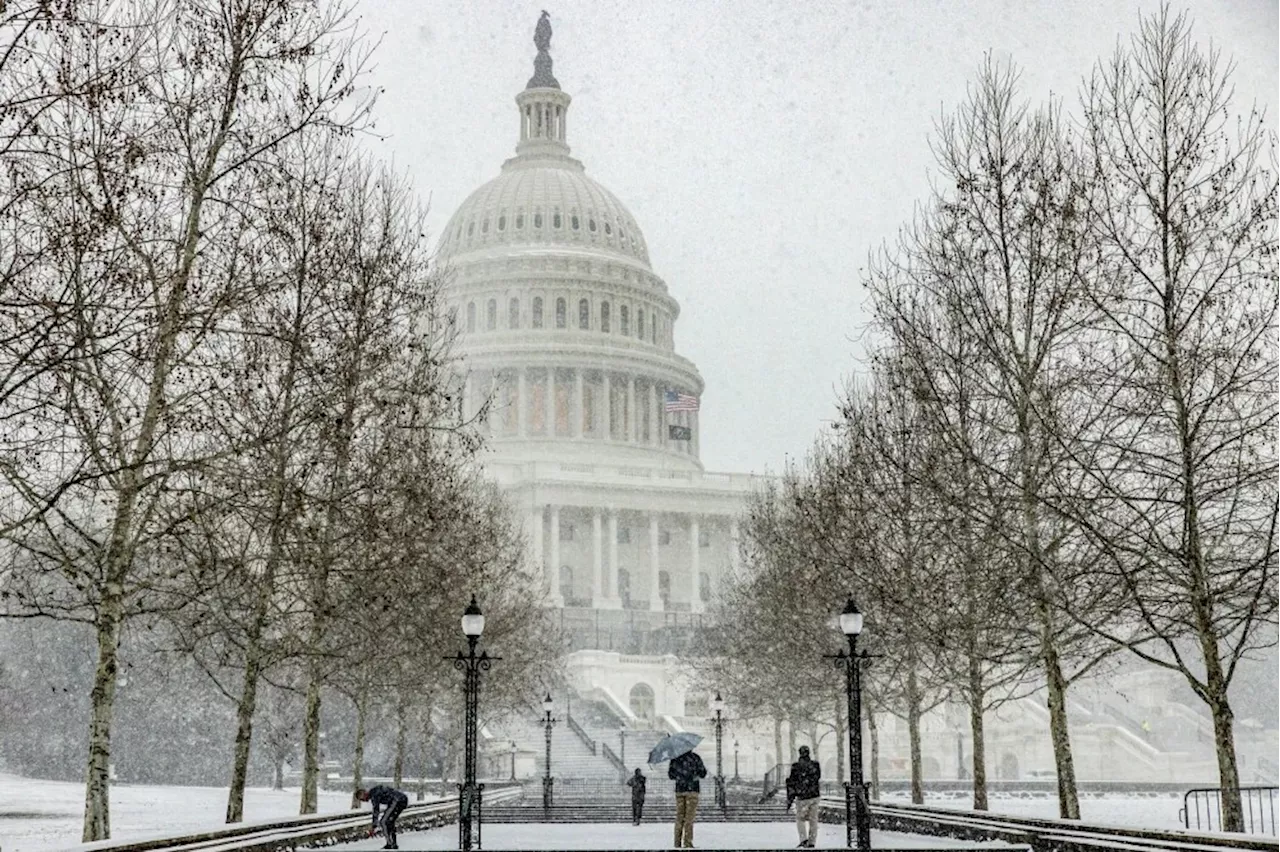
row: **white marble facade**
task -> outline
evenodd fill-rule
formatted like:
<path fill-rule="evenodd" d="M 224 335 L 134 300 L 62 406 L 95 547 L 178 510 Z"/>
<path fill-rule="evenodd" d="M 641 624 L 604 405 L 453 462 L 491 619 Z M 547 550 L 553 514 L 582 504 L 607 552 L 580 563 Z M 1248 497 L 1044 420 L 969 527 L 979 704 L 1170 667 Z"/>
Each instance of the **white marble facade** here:
<path fill-rule="evenodd" d="M 701 399 L 705 385 L 694 364 L 676 352 L 674 332 L 680 306 L 653 270 L 640 226 L 617 197 L 590 178 L 567 144 L 570 96 L 559 88 L 547 65 L 517 97 L 517 155 L 505 162 L 499 175 L 470 194 L 450 220 L 439 244 L 439 258 L 450 270 L 448 304 L 465 370 L 464 414 L 480 419 L 490 438 L 489 470 L 524 514 L 531 561 L 544 575 L 550 597 L 573 637 L 572 671 L 593 673 L 582 686 L 613 684 L 626 712 L 634 690 L 642 715 L 683 714 L 683 695 L 661 685 L 674 680 L 679 659 L 669 653 L 683 630 L 694 627 L 716 587 L 736 567 L 739 512 L 755 481 L 747 475 L 704 472 L 700 459 L 701 437 L 698 410 L 666 411 L 667 391 Z"/>

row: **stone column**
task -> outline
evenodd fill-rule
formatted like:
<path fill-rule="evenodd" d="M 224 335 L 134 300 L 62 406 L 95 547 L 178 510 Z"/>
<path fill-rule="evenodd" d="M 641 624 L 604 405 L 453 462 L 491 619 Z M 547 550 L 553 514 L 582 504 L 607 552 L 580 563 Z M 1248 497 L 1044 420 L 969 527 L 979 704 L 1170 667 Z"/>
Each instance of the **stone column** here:
<path fill-rule="evenodd" d="M 604 599 L 604 607 L 612 609 L 621 608 L 621 601 L 618 589 L 618 525 L 617 511 L 610 509 L 608 516 L 607 532 L 608 540 L 608 556 L 607 573 L 603 583 Z"/>
<path fill-rule="evenodd" d="M 608 373 L 602 371 L 603 407 L 602 429 L 604 440 L 611 440 L 613 435 L 612 422 L 612 412 L 611 381 Z"/>
<path fill-rule="evenodd" d="M 556 394 L 555 381 L 555 367 L 550 365 L 547 369 L 544 402 L 544 419 L 546 426 L 546 435 L 554 438 L 556 433 L 555 424 L 555 398 Z"/>
<path fill-rule="evenodd" d="M 695 458 L 700 460 L 700 436 L 699 423 L 700 417 L 698 411 L 689 412 L 691 433 L 690 449 L 691 453 Z"/>
<path fill-rule="evenodd" d="M 584 377 L 583 370 L 579 368 L 574 370 L 575 380 L 573 403 L 571 407 L 571 414 L 572 422 L 571 435 L 575 438 L 581 439 L 583 435 L 584 407 Z"/>
<path fill-rule="evenodd" d="M 664 438 L 660 431 L 662 422 L 661 405 L 657 381 L 650 381 L 650 394 L 651 404 L 649 413 L 651 426 L 651 443 L 656 446 L 663 446 Z"/>
<path fill-rule="evenodd" d="M 690 608 L 692 613 L 702 613 L 704 609 L 700 594 L 700 528 L 697 516 L 691 516 L 689 522 L 690 550 L 691 595 Z"/>
<path fill-rule="evenodd" d="M 527 392 L 526 371 L 523 367 L 517 370 L 516 400 L 517 408 L 517 435 L 522 438 L 526 437 L 528 416 L 527 412 L 529 396 Z"/>
<path fill-rule="evenodd" d="M 559 507 L 552 504 L 549 508 L 550 521 L 549 526 L 550 548 L 548 571 L 549 580 L 552 585 L 551 596 L 553 603 L 558 606 L 564 606 L 565 602 L 561 594 L 560 585 L 560 538 Z"/>
<path fill-rule="evenodd" d="M 649 516 L 650 610 L 654 611 L 662 611 L 664 607 L 660 592 L 660 565 L 659 550 L 660 546 L 659 537 L 659 517 L 656 513 Z"/>
<path fill-rule="evenodd" d="M 627 440 L 633 443 L 637 441 L 639 432 L 636 405 L 636 394 L 635 379 L 634 375 L 629 375 L 627 379 Z"/>
<path fill-rule="evenodd" d="M 602 514 L 599 508 L 593 510 L 592 518 L 593 524 L 593 565 L 591 605 L 596 608 L 603 608 L 603 584 L 604 580 Z"/>

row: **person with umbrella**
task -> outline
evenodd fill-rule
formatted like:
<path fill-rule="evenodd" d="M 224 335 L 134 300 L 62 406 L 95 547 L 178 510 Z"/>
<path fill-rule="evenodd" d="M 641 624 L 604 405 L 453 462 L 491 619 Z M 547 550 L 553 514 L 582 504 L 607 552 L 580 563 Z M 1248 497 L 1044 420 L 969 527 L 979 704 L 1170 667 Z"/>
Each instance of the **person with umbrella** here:
<path fill-rule="evenodd" d="M 700 756 L 693 750 L 701 740 L 701 736 L 686 732 L 668 735 L 650 751 L 649 762 L 653 764 L 669 760 L 668 777 L 675 781 L 676 810 L 673 845 L 677 848 L 693 848 L 693 829 L 700 790 L 699 778 L 706 778 L 707 770 Z"/>

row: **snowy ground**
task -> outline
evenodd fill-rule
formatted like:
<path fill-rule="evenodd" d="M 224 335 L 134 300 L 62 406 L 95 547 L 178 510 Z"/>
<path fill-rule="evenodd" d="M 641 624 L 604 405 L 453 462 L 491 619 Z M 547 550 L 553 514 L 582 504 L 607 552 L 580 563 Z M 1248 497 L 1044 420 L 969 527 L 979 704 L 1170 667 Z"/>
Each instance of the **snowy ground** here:
<path fill-rule="evenodd" d="M 1105 796 L 1080 795 L 1081 820 L 1096 825 L 1118 826 L 1176 830 L 1184 828 L 1179 819 L 1179 811 L 1183 804 L 1182 795 L 1152 794 L 1149 795 Z M 989 812 L 1029 817 L 1058 818 L 1058 797 L 1046 793 L 1005 796 L 990 794 Z M 943 794 L 926 795 L 925 804 L 929 806 L 972 810 L 972 796 L 967 794 L 943 795 Z M 909 803 L 909 795 L 884 796 L 885 803 Z"/>
<path fill-rule="evenodd" d="M 81 835 L 83 784 L 29 779 L 0 773 L 0 848 L 6 852 L 43 852 L 75 846 Z M 149 836 L 174 835 L 217 828 L 224 823 L 226 788 L 114 785 L 111 794 L 112 839 L 135 839 Z M 670 826 L 655 824 L 636 827 L 624 824 L 585 828 L 581 826 L 538 826 L 535 838 L 530 827 L 494 825 L 485 829 L 486 846 L 511 850 L 545 848 L 548 842 L 566 848 L 661 848 L 670 841 Z M 1179 829 L 1178 813 L 1182 797 L 1167 795 L 1081 797 L 1084 820 L 1097 824 Z M 743 848 L 796 845 L 793 824 L 728 825 L 707 823 L 698 826 L 698 846 L 735 845 Z M 297 815 L 300 791 L 253 788 L 246 791 L 246 822 Z M 1042 817 L 1057 817 L 1056 797 L 1032 796 L 992 796 L 991 812 Z M 405 849 L 449 848 L 456 840 L 456 828 L 433 832 L 405 834 Z M 349 793 L 320 791 L 319 812 L 334 813 L 348 810 Z M 968 796 L 930 795 L 925 804 L 967 810 L 972 806 Z M 824 825 L 824 842 L 837 847 L 843 842 L 843 828 Z M 883 835 L 877 845 L 921 845 L 901 835 Z M 347 848 L 378 848 L 379 842 Z M 924 845 L 942 845 L 932 839 Z M 906 802 L 906 797 L 886 801 Z"/>
<path fill-rule="evenodd" d="M 38 780 L 0 773 L 0 848 L 5 852 L 34 852 L 38 850 L 64 849 L 77 844 L 81 837 L 84 801 L 84 784 Z M 111 789 L 110 814 L 113 839 L 127 839 L 158 835 L 175 835 L 219 827 L 224 823 L 228 788 L 133 785 L 115 785 Z M 245 822 L 259 821 L 298 814 L 300 795 L 299 789 L 276 790 L 250 787 L 245 794 Z M 350 792 L 319 791 L 318 806 L 319 813 L 343 812 L 349 808 Z"/>
<path fill-rule="evenodd" d="M 487 849 L 512 850 L 671 849 L 672 825 L 658 823 L 633 826 L 628 823 L 604 824 L 511 825 L 502 824 L 483 827 L 482 844 Z M 798 837 L 794 822 L 780 823 L 708 823 L 695 825 L 694 846 L 703 849 L 789 849 L 796 846 Z M 931 849 L 980 848 L 978 844 L 946 839 L 884 832 L 872 832 L 873 849 Z M 402 850 L 457 850 L 458 832 L 456 825 L 443 828 L 424 832 L 400 833 L 399 844 Z M 844 826 L 822 825 L 817 848 L 845 849 Z M 333 847 L 345 850 L 379 850 L 383 842 L 379 839 Z M 985 848 L 1001 847 L 1005 844 L 984 844 Z"/>

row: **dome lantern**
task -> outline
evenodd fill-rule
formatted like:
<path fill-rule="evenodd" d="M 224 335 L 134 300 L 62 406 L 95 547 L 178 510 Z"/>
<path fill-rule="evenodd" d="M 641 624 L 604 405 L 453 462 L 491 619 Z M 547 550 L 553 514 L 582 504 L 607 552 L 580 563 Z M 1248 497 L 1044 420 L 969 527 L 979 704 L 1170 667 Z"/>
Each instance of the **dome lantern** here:
<path fill-rule="evenodd" d="M 567 111 L 572 98 L 561 89 L 551 70 L 553 62 L 549 52 L 550 41 L 552 33 L 548 13 L 544 10 L 535 29 L 534 42 L 539 51 L 534 61 L 535 72 L 516 99 L 520 114 L 520 139 L 517 149 L 517 156 L 559 155 L 568 156 L 569 148 L 566 142 Z"/>

